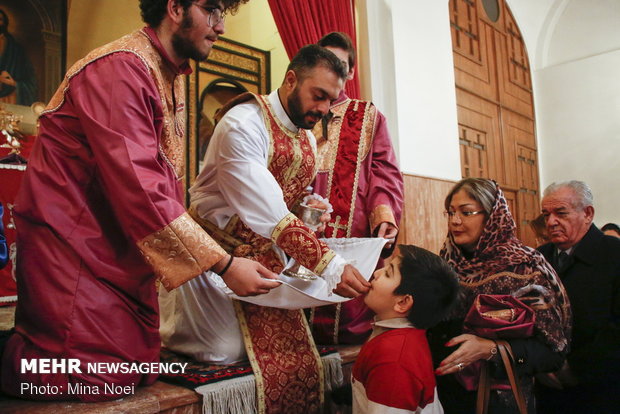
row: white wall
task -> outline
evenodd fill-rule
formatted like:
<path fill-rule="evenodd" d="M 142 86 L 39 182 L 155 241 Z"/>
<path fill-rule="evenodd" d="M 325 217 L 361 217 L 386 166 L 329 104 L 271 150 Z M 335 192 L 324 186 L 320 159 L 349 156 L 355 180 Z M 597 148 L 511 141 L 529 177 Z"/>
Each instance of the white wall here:
<path fill-rule="evenodd" d="M 543 188 L 552 182 L 576 179 L 584 181 L 591 186 L 595 199 L 595 223 L 599 226 L 608 222 L 620 223 L 620 84 L 617 70 L 620 66 L 620 50 L 617 51 L 546 68 L 535 72 L 539 144 L 541 161 L 541 181 Z"/>
<path fill-rule="evenodd" d="M 361 94 L 363 99 L 371 100 L 386 117 L 388 126 L 394 147 L 402 167 L 403 159 L 400 155 L 400 147 L 398 115 L 396 97 L 396 90 L 395 75 L 391 0 L 360 0 L 356 4 L 360 24 L 367 23 L 367 28 L 359 28 L 360 35 L 358 45 L 359 66 Z"/>
<path fill-rule="evenodd" d="M 555 27 L 555 21 L 568 0 L 506 0 L 507 3 L 519 27 L 527 49 L 532 70 L 536 70 L 544 64 L 540 61 L 543 59 L 542 51 L 547 49 L 546 41 L 549 28 Z"/>
<path fill-rule="evenodd" d="M 137 1 L 115 0 L 96 1 L 72 0 L 68 9 L 67 38 L 67 69 L 92 50 L 135 30 L 144 27 Z"/>
<path fill-rule="evenodd" d="M 600 0 L 589 2 L 574 0 L 557 0 L 546 21 L 549 25 L 540 31 L 536 53 L 542 66 L 533 71 L 534 99 L 536 109 L 541 183 L 543 189 L 552 182 L 576 179 L 584 181 L 592 187 L 595 199 L 595 223 L 600 226 L 608 222 L 620 223 L 620 126 L 620 81 L 618 75 L 620 64 L 620 2 L 616 0 Z"/>
<path fill-rule="evenodd" d="M 617 50 L 620 46 L 620 0 L 596 0 L 592 1 L 574 0 L 564 0 L 566 4 L 549 39 L 549 47 L 546 59 L 546 66 L 552 66 L 577 60 Z"/>
<path fill-rule="evenodd" d="M 368 24 L 368 42 L 372 99 L 388 118 L 393 139 L 397 144 L 401 169 L 406 173 L 458 181 L 461 177 L 452 52 L 447 1 L 401 0 L 368 0 L 365 2 Z"/>

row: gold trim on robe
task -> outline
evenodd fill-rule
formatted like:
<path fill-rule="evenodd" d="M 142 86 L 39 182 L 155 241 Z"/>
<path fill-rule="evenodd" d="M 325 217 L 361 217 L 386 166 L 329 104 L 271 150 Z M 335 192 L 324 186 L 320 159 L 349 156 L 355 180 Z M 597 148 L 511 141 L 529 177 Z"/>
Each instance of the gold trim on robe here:
<path fill-rule="evenodd" d="M 327 131 L 328 136 L 324 138 L 322 126 L 319 122 L 312 131 L 317 137 L 319 172 L 328 172 L 326 195 L 332 202 L 338 197 L 344 200 L 348 207 L 346 211 L 335 211 L 332 215 L 332 221 L 328 224 L 331 232 L 327 237 L 351 237 L 351 232 L 359 183 L 359 175 L 362 164 L 371 150 L 373 141 L 377 116 L 376 107 L 369 102 L 349 98 L 329 109 L 332 114 Z M 342 172 L 343 167 L 352 177 L 351 183 L 339 184 L 339 189 L 334 189 L 334 175 L 337 168 Z M 356 147 L 342 147 L 340 136 L 343 132 L 347 134 L 354 133 L 355 139 L 350 142 Z M 349 154 L 356 153 L 355 159 L 345 157 L 338 161 L 338 153 L 345 151 Z M 344 119 L 348 111 L 362 114 L 356 117 L 357 121 L 353 122 L 351 118 Z M 345 158 L 349 163 L 342 163 Z"/>
<path fill-rule="evenodd" d="M 176 219 L 160 230 L 149 235 L 137 242 L 137 245 L 147 261 L 153 268 L 162 285 L 169 291 L 192 279 L 204 271 L 210 268 L 227 254 L 186 212 Z"/>
<path fill-rule="evenodd" d="M 393 225 L 397 228 L 396 221 L 393 212 L 392 208 L 387 205 L 383 204 L 375 207 L 375 208 L 370 214 L 369 219 L 369 223 L 371 231 L 374 231 L 382 222 L 387 222 Z"/>
<path fill-rule="evenodd" d="M 291 412 L 319 413 L 322 409 L 325 386 L 321 361 L 311 336 L 308 324 L 302 311 L 271 308 L 235 301 L 235 307 L 244 339 L 246 350 L 257 380 L 257 413 Z M 235 215 L 223 229 L 214 229 L 212 224 L 199 221 L 225 249 L 232 251 L 234 255 L 246 257 L 257 261 L 276 273 L 280 272 L 284 265 L 280 256 L 273 248 L 274 243 L 290 255 L 298 258 L 301 264 L 318 273 L 322 272 L 336 254 L 323 242 L 319 241 L 297 217 L 289 213 L 276 225 L 269 239 L 254 232 Z M 316 173 L 315 158 L 316 154 L 306 130 L 290 131 L 277 119 L 266 96 L 262 96 L 245 93 L 224 106 L 218 115 L 223 116 L 225 112 L 235 105 L 254 99 L 258 102 L 269 137 L 269 155 L 267 167 L 282 190 L 285 202 L 289 210 L 298 203 L 306 188 L 312 181 Z"/>
<path fill-rule="evenodd" d="M 319 182 L 317 186 L 318 192 L 329 199 L 333 207 L 332 217 L 325 231 L 326 237 L 370 237 L 382 222 L 388 222 L 397 227 L 394 213 L 390 205 L 379 205 L 369 212 L 368 200 L 357 206 L 358 217 L 355 216 L 360 190 L 360 181 L 365 182 L 363 175 L 372 170 L 372 163 L 365 170 L 366 163 L 374 160 L 373 153 L 380 114 L 372 102 L 347 98 L 330 108 L 331 116 L 326 117 L 312 131 L 317 138 Z M 348 330 L 349 318 L 365 317 L 363 303 L 348 302 L 343 304 L 325 306 L 315 309 L 311 313 L 310 322 L 317 338 L 325 343 L 339 344 L 341 322 Z M 346 342 L 357 336 L 345 331 Z M 369 228 L 365 224 L 355 220 L 368 220 Z M 368 189 L 365 189 L 361 196 L 368 194 Z"/>
<path fill-rule="evenodd" d="M 302 221 L 291 213 L 279 222 L 272 233 L 272 240 L 288 254 L 297 258 L 297 261 L 305 267 L 317 274 L 321 274 L 328 264 L 335 256 L 335 252 L 327 247 L 324 243 L 318 240 L 310 230 L 304 225 Z"/>

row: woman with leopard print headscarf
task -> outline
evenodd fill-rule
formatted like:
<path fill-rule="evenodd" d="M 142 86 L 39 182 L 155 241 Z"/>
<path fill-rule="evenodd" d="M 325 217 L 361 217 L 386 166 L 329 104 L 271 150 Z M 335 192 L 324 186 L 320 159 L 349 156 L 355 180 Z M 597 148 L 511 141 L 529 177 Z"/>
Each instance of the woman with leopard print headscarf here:
<path fill-rule="evenodd" d="M 445 205 L 448 222 L 448 235 L 440 254 L 455 270 L 459 277 L 461 293 L 450 318 L 429 331 L 429 341 L 437 369 L 439 397 L 447 413 L 474 413 L 476 406 L 476 391 L 468 391 L 451 375 L 480 360 L 491 360 L 491 375 L 500 379 L 505 376 L 496 346 L 492 340 L 463 332 L 463 321 L 478 294 L 513 295 L 532 308 L 535 314 L 534 336 L 508 340 L 515 356 L 515 367 L 528 407 L 528 413 L 536 413 L 533 395 L 533 376 L 537 373 L 554 371 L 562 367 L 570 336 L 570 307 L 564 288 L 555 272 L 539 252 L 523 245 L 515 236 L 515 224 L 502 191 L 494 181 L 477 178 L 467 178 L 457 183 L 446 197 Z M 491 391 L 489 413 L 519 413 L 510 389 Z"/>

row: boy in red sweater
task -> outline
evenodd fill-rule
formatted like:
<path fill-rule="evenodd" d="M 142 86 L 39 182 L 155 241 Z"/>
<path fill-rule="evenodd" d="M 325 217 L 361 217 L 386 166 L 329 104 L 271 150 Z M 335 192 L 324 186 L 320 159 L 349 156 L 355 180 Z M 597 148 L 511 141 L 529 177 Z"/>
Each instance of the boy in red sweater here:
<path fill-rule="evenodd" d="M 412 413 L 437 414 L 444 412 L 438 399 L 431 355 L 426 337 L 426 330 L 442 320 L 454 303 L 458 290 L 457 277 L 447 263 L 438 256 L 424 249 L 415 246 L 399 245 L 392 257 L 386 261 L 386 267 L 375 272 L 370 290 L 365 298 L 366 305 L 376 313 L 373 334 L 362 348 L 354 366 L 352 382 L 354 414 L 381 413 Z"/>

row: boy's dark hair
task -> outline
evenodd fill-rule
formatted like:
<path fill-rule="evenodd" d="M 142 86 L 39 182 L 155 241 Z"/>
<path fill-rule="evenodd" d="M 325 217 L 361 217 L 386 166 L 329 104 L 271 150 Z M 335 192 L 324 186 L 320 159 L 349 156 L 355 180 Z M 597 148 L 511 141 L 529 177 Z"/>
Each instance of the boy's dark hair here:
<path fill-rule="evenodd" d="M 356 61 L 356 52 L 354 48 L 353 43 L 350 37 L 346 34 L 342 32 L 332 32 L 323 36 L 317 43 L 319 46 L 326 47 L 332 47 L 342 49 L 348 53 L 348 58 L 349 70 L 355 67 Z"/>
<path fill-rule="evenodd" d="M 610 230 L 614 231 L 620 235 L 620 228 L 617 224 L 613 223 L 608 223 L 601 227 L 601 231 L 605 231 Z"/>
<path fill-rule="evenodd" d="M 335 73 L 339 78 L 345 80 L 347 75 L 345 67 L 335 54 L 328 50 L 320 46 L 313 44 L 302 47 L 292 59 L 286 71 L 293 70 L 300 82 L 307 77 L 309 72 L 317 66 L 323 66 Z"/>
<path fill-rule="evenodd" d="M 139 3 L 143 21 L 149 26 L 155 28 L 160 25 L 166 13 L 166 9 L 168 0 L 140 0 Z M 234 14 L 240 5 L 249 1 L 250 0 L 221 0 L 223 7 L 223 12 L 227 13 Z M 185 11 L 197 0 L 175 0 L 181 5 Z"/>
<path fill-rule="evenodd" d="M 400 267 L 401 279 L 400 285 L 395 289 L 394 294 L 403 295 L 409 294 L 413 297 L 414 303 L 407 317 L 414 326 L 421 329 L 427 329 L 432 327 L 442 320 L 450 310 L 455 302 L 459 290 L 458 277 L 446 261 L 437 255 L 417 246 L 407 245 L 399 245 L 398 247 L 402 258 Z"/>

